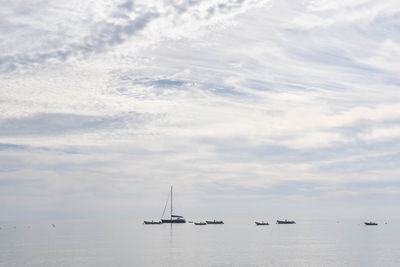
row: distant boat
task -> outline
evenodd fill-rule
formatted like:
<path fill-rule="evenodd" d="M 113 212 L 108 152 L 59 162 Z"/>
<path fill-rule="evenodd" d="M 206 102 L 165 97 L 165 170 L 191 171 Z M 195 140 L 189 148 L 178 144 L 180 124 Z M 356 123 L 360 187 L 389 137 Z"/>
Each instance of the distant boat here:
<path fill-rule="evenodd" d="M 267 222 L 261 221 L 263 222 L 256 222 L 254 223 L 258 226 L 265 225 L 269 225 L 269 223 Z"/>
<path fill-rule="evenodd" d="M 207 223 L 205 222 L 194 222 L 194 225 L 207 225 Z"/>
<path fill-rule="evenodd" d="M 186 221 L 183 216 L 178 215 L 174 215 L 173 212 L 173 188 L 171 185 L 170 194 L 170 217 L 169 219 L 165 219 L 161 219 L 162 223 L 186 223 Z M 168 197 L 163 213 L 162 218 L 164 217 L 164 215 L 168 202 L 169 198 Z"/>
<path fill-rule="evenodd" d="M 162 222 L 160 221 L 155 221 L 151 220 L 153 221 L 144 221 L 144 224 L 162 224 Z"/>
<path fill-rule="evenodd" d="M 224 224 L 224 222 L 222 221 L 218 221 L 214 220 L 212 221 L 206 221 L 207 224 Z"/>
<path fill-rule="evenodd" d="M 188 221 L 188 223 L 193 223 L 193 221 Z"/>
<path fill-rule="evenodd" d="M 374 226 L 379 225 L 377 223 L 373 222 L 364 222 L 364 224 L 370 226 Z"/>
<path fill-rule="evenodd" d="M 277 219 L 276 224 L 296 224 L 296 222 L 295 221 L 291 221 L 284 219 L 286 220 L 278 220 Z"/>

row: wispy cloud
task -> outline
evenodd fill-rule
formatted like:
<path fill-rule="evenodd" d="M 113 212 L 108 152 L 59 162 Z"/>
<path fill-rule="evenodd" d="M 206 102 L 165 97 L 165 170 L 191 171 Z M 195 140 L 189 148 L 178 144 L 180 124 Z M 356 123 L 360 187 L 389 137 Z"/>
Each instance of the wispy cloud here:
<path fill-rule="evenodd" d="M 40 39 L 35 50 L 30 47 L 20 46 L 19 41 L 30 41 L 22 38 L 13 44 L 7 44 L 17 46 L 16 53 L 6 51 L 6 47 L 0 48 L 7 53 L 0 58 L 0 72 L 7 72 L 13 71 L 20 66 L 39 64 L 52 60 L 66 61 L 70 57 L 82 57 L 103 52 L 112 47 L 124 43 L 133 36 L 137 35 L 153 21 L 159 19 L 158 27 L 165 23 L 170 24 L 182 19 L 182 24 L 188 24 L 192 21 L 201 21 L 208 20 L 218 14 L 224 14 L 233 12 L 245 5 L 246 1 L 229 0 L 207 3 L 200 1 L 157 1 L 152 4 L 137 4 L 130 0 L 118 4 L 111 1 L 115 6 L 100 20 L 89 21 L 92 18 L 82 18 L 76 22 L 88 33 L 82 36 L 73 36 L 72 40 L 64 36 L 66 27 L 72 28 L 77 26 L 63 21 L 63 26 L 55 30 L 50 30 L 42 27 L 48 20 L 39 18 L 41 21 L 30 26 L 24 22 L 14 22 L 15 18 L 29 19 L 29 16 L 50 16 L 49 21 L 52 19 L 57 20 L 57 15 L 70 16 L 77 16 L 74 4 L 68 5 L 59 5 L 55 2 L 46 3 L 39 0 L 36 7 L 32 6 L 26 7 L 23 2 L 17 2 L 10 8 L 11 12 L 6 12 L 2 23 L 5 36 L 12 35 L 14 29 L 34 35 Z M 22 29 L 28 26 L 28 30 Z"/>
<path fill-rule="evenodd" d="M 63 61 L 67 60 L 71 56 L 85 56 L 89 54 L 98 53 L 103 51 L 108 48 L 122 43 L 127 39 L 136 34 L 145 27 L 152 20 L 158 17 L 159 13 L 152 11 L 141 11 L 140 13 L 132 14 L 133 9 L 133 5 L 128 2 L 118 6 L 115 11 L 110 14 L 110 21 L 103 21 L 96 23 L 91 23 L 88 30 L 90 34 L 76 41 L 71 41 L 64 37 L 64 43 L 56 43 L 57 46 L 46 48 L 42 51 L 36 52 L 37 51 L 30 52 L 29 50 L 22 54 L 10 55 L 4 56 L 0 58 L 0 71 L 12 71 L 21 65 L 29 65 L 37 63 L 43 63 L 50 60 L 55 59 Z M 60 38 L 63 32 L 54 32 L 56 38 Z M 52 36 L 45 36 L 42 41 L 47 42 Z M 43 4 L 41 8 L 47 8 Z M 66 11 L 66 15 L 71 12 Z M 7 23 L 4 28 L 8 28 Z"/>
<path fill-rule="evenodd" d="M 0 136 L 22 136 L 39 135 L 37 136 L 62 135 L 72 132 L 81 132 L 100 131 L 106 129 L 112 129 L 114 130 L 125 127 L 130 123 L 130 127 L 136 127 L 132 124 L 137 124 L 136 128 L 145 121 L 145 115 L 132 113 L 119 116 L 95 116 L 85 115 L 49 113 L 40 113 L 32 116 L 13 118 L 8 118 L 0 121 Z"/>

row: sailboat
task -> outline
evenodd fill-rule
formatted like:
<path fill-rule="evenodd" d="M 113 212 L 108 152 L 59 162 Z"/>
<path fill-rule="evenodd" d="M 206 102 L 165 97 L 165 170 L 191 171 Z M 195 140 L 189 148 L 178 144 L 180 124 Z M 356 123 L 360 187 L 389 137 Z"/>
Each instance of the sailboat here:
<path fill-rule="evenodd" d="M 163 219 L 164 215 L 168 203 L 169 197 L 167 200 L 163 213 L 161 221 L 163 223 L 186 223 L 186 221 L 183 216 L 178 215 L 174 215 L 173 212 L 173 188 L 171 185 L 170 196 L 170 218 L 168 219 Z"/>

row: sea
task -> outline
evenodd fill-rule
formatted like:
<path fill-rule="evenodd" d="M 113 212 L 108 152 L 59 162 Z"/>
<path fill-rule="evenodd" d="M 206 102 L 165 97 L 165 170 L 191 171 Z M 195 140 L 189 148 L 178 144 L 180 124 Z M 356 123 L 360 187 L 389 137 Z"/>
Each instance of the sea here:
<path fill-rule="evenodd" d="M 75 220 L 71 221 L 46 221 L 0 222 L 0 266 L 150 266 L 365 266 L 400 266 L 400 222 L 380 222 L 378 226 L 365 226 L 362 221 L 309 220 L 299 221 L 293 225 L 278 225 L 272 220 L 268 226 L 256 226 L 254 221 L 227 221 L 222 225 L 210 225 L 198 226 L 191 223 L 179 224 L 145 225 L 139 220 L 102 221 L 98 220 Z"/>

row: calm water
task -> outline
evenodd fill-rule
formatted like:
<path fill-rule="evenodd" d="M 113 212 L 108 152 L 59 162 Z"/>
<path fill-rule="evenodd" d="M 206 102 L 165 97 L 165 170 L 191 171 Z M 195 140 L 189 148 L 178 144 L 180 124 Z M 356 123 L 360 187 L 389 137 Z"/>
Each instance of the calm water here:
<path fill-rule="evenodd" d="M 196 226 L 192 224 L 174 225 L 144 225 L 139 221 L 97 222 L 99 221 L 57 221 L 54 229 L 49 222 L 23 222 L 18 223 L 0 222 L 0 266 L 400 266 L 400 233 L 398 224 L 393 222 L 377 226 L 365 226 L 357 222 L 342 222 L 298 221 L 296 225 L 285 225 L 255 226 L 253 222 L 232 222 L 226 221 L 225 225 Z"/>

